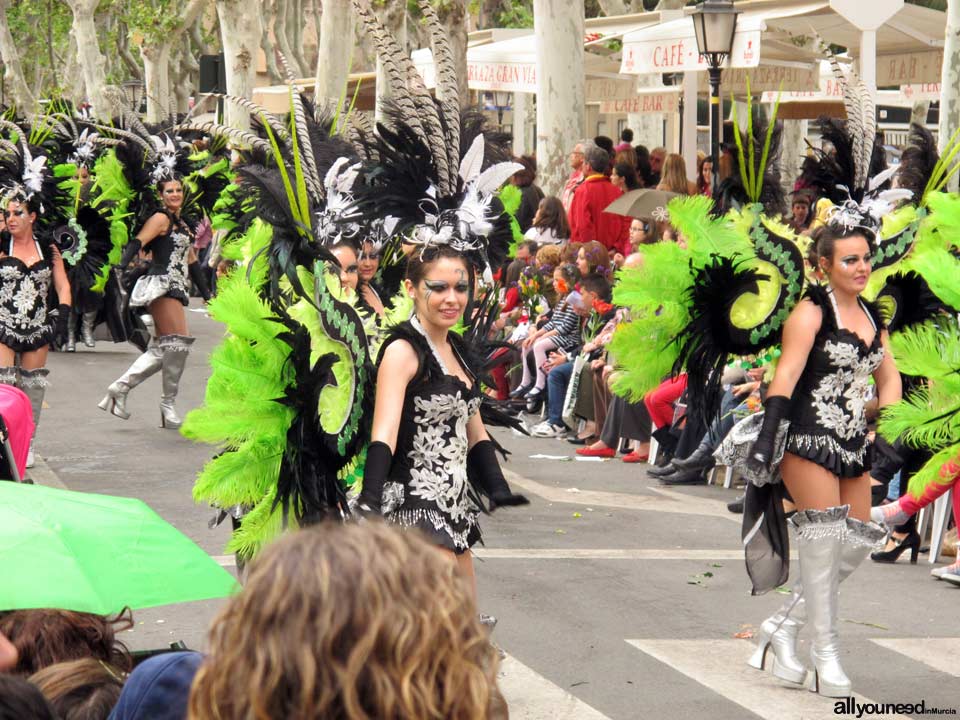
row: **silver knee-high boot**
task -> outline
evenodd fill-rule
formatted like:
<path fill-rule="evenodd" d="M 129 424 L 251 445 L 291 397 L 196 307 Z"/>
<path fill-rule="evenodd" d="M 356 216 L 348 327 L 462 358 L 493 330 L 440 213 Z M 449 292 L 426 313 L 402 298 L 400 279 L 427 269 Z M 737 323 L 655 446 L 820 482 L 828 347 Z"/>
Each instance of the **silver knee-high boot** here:
<path fill-rule="evenodd" d="M 96 310 L 83 313 L 82 318 L 81 337 L 84 345 L 89 348 L 95 348 L 95 342 L 94 333 L 97 314 Z"/>
<path fill-rule="evenodd" d="M 49 384 L 47 378 L 49 374 L 49 370 L 45 368 L 39 368 L 34 370 L 20 370 L 20 387 L 30 400 L 34 423 L 34 437 L 39 426 L 45 392 Z M 33 437 L 31 442 L 25 467 L 34 467 Z"/>
<path fill-rule="evenodd" d="M 160 406 L 161 412 L 161 427 L 173 429 L 179 428 L 182 424 L 182 420 L 176 411 L 174 403 L 178 394 L 180 381 L 191 346 L 196 339 L 192 337 L 176 335 L 166 335 L 158 338 L 158 344 L 162 352 L 162 393 Z"/>
<path fill-rule="evenodd" d="M 76 313 L 71 309 L 68 315 L 67 322 L 67 336 L 64 348 L 65 352 L 76 352 L 76 346 L 77 320 L 78 319 Z"/>
<path fill-rule="evenodd" d="M 837 623 L 838 613 L 840 558 L 847 526 L 848 505 L 823 509 L 798 511 L 790 521 L 797 532 L 798 553 L 800 557 L 800 573 L 808 620 L 813 632 L 811 651 L 812 668 L 808 680 L 810 689 L 828 697 L 848 697 L 851 691 L 851 683 L 840 665 Z"/>
<path fill-rule="evenodd" d="M 804 682 L 807 670 L 797 653 L 797 637 L 807 620 L 806 604 L 803 595 L 802 584 L 799 580 L 794 584 L 791 596 L 777 612 L 766 620 L 761 626 L 756 650 L 748 662 L 751 666 L 763 670 L 766 664 L 768 650 L 773 650 L 773 674 L 780 679 L 799 684 Z M 839 583 L 843 583 L 859 566 L 872 549 L 886 536 L 884 530 L 877 525 L 847 517 L 844 541 L 840 553 Z"/>
<path fill-rule="evenodd" d="M 138 357 L 123 375 L 108 387 L 106 395 L 97 406 L 103 410 L 108 411 L 120 418 L 125 420 L 129 418 L 130 414 L 126 409 L 126 402 L 129 391 L 160 370 L 162 365 L 162 352 L 155 342 L 149 346 L 147 350 Z"/>

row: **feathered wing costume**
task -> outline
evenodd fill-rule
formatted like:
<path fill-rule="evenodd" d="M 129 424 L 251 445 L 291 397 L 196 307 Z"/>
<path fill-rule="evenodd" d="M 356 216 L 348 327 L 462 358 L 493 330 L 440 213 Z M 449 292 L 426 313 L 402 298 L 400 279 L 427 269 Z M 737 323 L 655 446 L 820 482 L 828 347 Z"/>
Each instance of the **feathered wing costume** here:
<path fill-rule="evenodd" d="M 913 125 L 909 145 L 902 156 L 900 184 L 911 189 L 919 200 L 917 214 L 920 218 L 913 250 L 902 264 L 901 272 L 890 277 L 878 295 L 877 302 L 889 320 L 892 344 L 899 372 L 911 377 L 910 390 L 901 402 L 883 410 L 878 431 L 895 449 L 898 442 L 931 451 L 933 456 L 909 481 L 908 491 L 915 499 L 953 482 L 952 472 L 942 472 L 943 467 L 960 455 L 960 408 L 957 379 L 960 368 L 960 330 L 956 319 L 960 304 L 956 279 L 960 270 L 960 197 L 943 189 L 960 167 L 955 161 L 960 145 L 956 134 L 947 145 L 942 157 L 937 153 L 935 141 L 925 128 Z"/>
<path fill-rule="evenodd" d="M 227 337 L 211 358 L 213 370 L 204 407 L 189 413 L 182 431 L 187 437 L 217 445 L 222 451 L 199 473 L 193 497 L 241 517 L 227 550 L 247 559 L 286 527 L 349 514 L 348 494 L 355 495 L 364 469 L 372 412 L 372 344 L 354 298 L 345 295 L 332 271 L 336 262 L 328 248 L 339 241 L 359 245 L 373 233 L 423 247 L 447 243 L 474 255 L 482 274 L 491 261 L 497 263 L 509 245 L 509 225 L 498 256 L 481 240 L 491 232 L 497 213 L 492 195 L 519 166 L 496 166 L 501 151 L 485 142 L 474 113 L 462 116 L 456 97 L 438 103 L 424 91 L 406 88 L 412 66 L 364 5 L 357 9 L 377 39 L 394 86 L 394 111 L 388 124 L 378 126 L 375 134 L 361 131 L 347 118 L 322 119 L 290 82 L 291 111 L 286 121 L 243 101 L 257 115 L 263 135 L 204 125 L 202 131 L 227 136 L 259 158 L 238 167 L 239 180 L 217 218 L 230 233 L 223 254 L 238 263 L 210 305 L 211 314 L 227 326 Z M 409 306 L 394 309 L 394 317 L 402 322 L 410 317 Z M 461 149 L 461 132 L 474 131 Z M 453 64 L 439 52 L 438 59 L 444 68 Z M 424 14 L 436 21 L 428 4 Z"/>

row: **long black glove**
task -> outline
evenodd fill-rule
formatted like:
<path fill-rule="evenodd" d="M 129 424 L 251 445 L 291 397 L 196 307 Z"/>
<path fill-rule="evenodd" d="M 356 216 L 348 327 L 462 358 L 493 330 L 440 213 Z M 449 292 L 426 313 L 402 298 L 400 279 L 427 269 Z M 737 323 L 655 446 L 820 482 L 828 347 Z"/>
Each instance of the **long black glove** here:
<path fill-rule="evenodd" d="M 188 265 L 189 276 L 196 287 L 204 301 L 209 301 L 212 296 L 206 278 L 199 261 L 194 261 Z"/>
<path fill-rule="evenodd" d="M 467 457 L 467 471 L 470 482 L 481 490 L 488 497 L 491 511 L 500 506 L 512 506 L 529 504 L 529 500 L 525 496 L 512 493 L 502 473 L 496 454 L 496 449 L 493 442 L 489 440 L 484 440 L 477 443 L 470 450 Z"/>
<path fill-rule="evenodd" d="M 130 265 L 131 262 L 137 258 L 141 249 L 141 242 L 135 239 L 131 239 L 124 248 L 119 263 L 120 268 L 125 268 Z"/>
<path fill-rule="evenodd" d="M 51 311 L 50 314 L 54 330 L 54 338 L 57 345 L 61 345 L 65 344 L 67 337 L 68 319 L 71 312 L 71 306 L 66 304 L 59 304 L 57 308 Z"/>
<path fill-rule="evenodd" d="M 883 436 L 877 433 L 873 446 L 872 468 L 870 472 L 871 476 L 882 483 L 887 484 L 892 478 L 904 465 L 907 450 L 899 438 L 892 445 Z"/>
<path fill-rule="evenodd" d="M 748 465 L 758 470 L 769 471 L 774 452 L 774 446 L 777 433 L 781 420 L 787 416 L 792 402 L 789 397 L 778 395 L 776 396 L 768 396 L 764 404 L 764 419 L 756 440 L 754 442 L 747 460 Z"/>
<path fill-rule="evenodd" d="M 368 445 L 364 469 L 362 490 L 358 499 L 358 507 L 363 514 L 379 515 L 382 513 L 382 503 L 383 487 L 387 479 L 392 462 L 393 455 L 388 445 L 378 440 Z"/>

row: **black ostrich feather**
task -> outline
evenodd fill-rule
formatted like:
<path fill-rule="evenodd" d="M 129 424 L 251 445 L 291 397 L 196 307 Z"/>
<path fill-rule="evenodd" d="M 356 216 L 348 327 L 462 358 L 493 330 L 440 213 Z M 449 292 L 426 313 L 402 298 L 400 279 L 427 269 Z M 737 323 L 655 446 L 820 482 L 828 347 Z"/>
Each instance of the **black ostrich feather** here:
<path fill-rule="evenodd" d="M 893 333 L 919 325 L 944 313 L 949 313 L 951 309 L 933 293 L 926 281 L 920 274 L 912 272 L 898 273 L 888 278 L 884 287 L 878 295 L 877 300 L 881 315 L 888 330 Z"/>
<path fill-rule="evenodd" d="M 742 294 L 758 292 L 758 282 L 768 278 L 752 269 L 744 268 L 742 264 L 728 257 L 714 256 L 711 261 L 699 270 L 689 292 L 691 304 L 691 321 L 675 339 L 679 347 L 679 353 L 674 369 L 675 374 L 686 372 L 688 376 L 688 407 L 708 426 L 718 413 L 722 394 L 721 383 L 723 372 L 730 354 L 744 354 L 755 350 L 752 345 L 742 344 L 730 322 L 730 309 Z"/>
<path fill-rule="evenodd" d="M 931 132 L 923 126 L 913 123 L 910 130 L 907 147 L 903 151 L 898 172 L 898 183 L 900 187 L 913 191 L 915 201 L 919 202 L 924 196 L 927 186 L 940 159 L 936 141 Z"/>

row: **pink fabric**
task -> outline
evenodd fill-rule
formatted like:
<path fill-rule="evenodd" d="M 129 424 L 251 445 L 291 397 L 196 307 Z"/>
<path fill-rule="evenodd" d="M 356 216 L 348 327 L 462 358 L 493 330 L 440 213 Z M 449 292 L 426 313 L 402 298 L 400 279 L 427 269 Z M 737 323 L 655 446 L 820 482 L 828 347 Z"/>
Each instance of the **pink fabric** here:
<path fill-rule="evenodd" d="M 22 480 L 26 469 L 26 460 L 31 439 L 34 432 L 34 422 L 30 400 L 24 392 L 17 388 L 10 385 L 0 384 L 0 413 L 7 427 L 9 434 L 9 441 L 17 468 Z"/>
<path fill-rule="evenodd" d="M 932 503 L 949 490 L 953 488 L 952 505 L 955 523 L 960 527 L 960 467 L 960 458 L 944 464 L 940 469 L 939 474 L 944 483 L 932 483 L 928 485 L 919 499 L 914 498 L 910 493 L 904 494 L 899 501 L 900 508 L 911 516 L 915 514 L 928 505 Z"/>
<path fill-rule="evenodd" d="M 666 380 L 656 389 L 647 394 L 644 398 L 644 403 L 655 427 L 669 427 L 673 424 L 674 404 L 680 397 L 687 386 L 687 375 L 683 374 L 678 377 Z"/>

